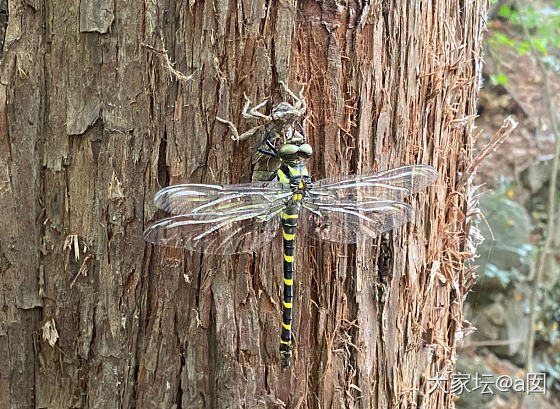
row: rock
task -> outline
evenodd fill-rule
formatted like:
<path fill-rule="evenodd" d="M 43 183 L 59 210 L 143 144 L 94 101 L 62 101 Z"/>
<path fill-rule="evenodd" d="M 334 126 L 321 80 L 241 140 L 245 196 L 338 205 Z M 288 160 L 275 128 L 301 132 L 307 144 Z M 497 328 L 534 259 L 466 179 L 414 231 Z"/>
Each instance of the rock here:
<path fill-rule="evenodd" d="M 468 377 L 468 383 L 464 383 L 469 390 L 464 390 L 455 403 L 457 409 L 506 409 L 516 408 L 523 392 L 516 392 L 511 385 L 508 389 L 507 384 L 502 383 L 497 387 L 498 379 L 508 378 L 517 383 L 521 382 L 526 385 L 526 377 L 524 372 L 507 360 L 502 360 L 492 353 L 488 353 L 484 356 L 463 354 L 458 357 L 455 373 Z M 538 394 L 532 393 L 525 396 L 523 409 L 552 409 L 556 407 L 550 403 L 550 390 L 545 394 Z M 482 383 L 487 385 L 493 393 L 482 393 Z M 475 377 L 479 379 L 479 388 L 476 387 Z"/>
<path fill-rule="evenodd" d="M 534 194 L 538 192 L 547 184 L 550 179 L 551 175 L 551 161 L 538 161 L 532 165 L 527 168 L 522 174 L 521 178 L 523 185 L 528 188 L 530 192 Z"/>
<path fill-rule="evenodd" d="M 479 286 L 483 288 L 489 287 L 493 289 L 499 284 L 504 288 L 524 275 L 528 274 L 530 266 L 530 252 L 533 247 L 529 240 L 529 235 L 533 227 L 528 213 L 522 206 L 508 198 L 506 193 L 490 193 L 480 197 L 480 208 L 486 219 L 486 223 L 482 221 L 479 226 L 480 231 L 485 240 L 478 248 L 479 256 L 476 263 L 480 265 L 480 275 Z"/>

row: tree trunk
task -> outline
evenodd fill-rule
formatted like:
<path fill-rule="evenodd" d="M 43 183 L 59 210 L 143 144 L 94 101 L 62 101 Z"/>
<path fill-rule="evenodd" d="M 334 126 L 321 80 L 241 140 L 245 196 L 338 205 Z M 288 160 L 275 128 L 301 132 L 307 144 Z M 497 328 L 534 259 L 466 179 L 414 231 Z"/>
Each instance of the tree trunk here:
<path fill-rule="evenodd" d="M 480 54 L 486 2 L 482 0 L 385 1 L 149 0 L 140 1 L 10 0 L 0 75 L 0 207 L 4 216 L 0 228 L 0 408 L 452 408 L 453 395 L 430 390 L 429 377 L 448 376 L 454 369 L 456 340 L 463 329 L 462 304 L 471 281 L 463 265 L 469 256 L 467 208 L 468 187 L 457 182 L 471 160 L 472 124 L 480 75 Z M 441 173 L 436 186 L 410 200 L 418 210 L 413 223 L 379 238 L 374 246 L 335 246 L 298 238 L 294 308 L 294 367 L 282 373 L 279 364 L 282 268 L 280 242 L 250 256 L 218 257 L 147 245 L 141 238 L 144 227 L 159 216 L 151 200 L 160 187 L 181 182 L 234 183 L 250 180 L 258 137 L 233 143 L 228 129 L 214 118 L 229 118 L 243 131 L 256 124 L 241 118 L 245 92 L 253 102 L 271 99 L 265 110 L 284 100 L 278 83 L 284 79 L 293 90 L 306 83 L 308 139 L 315 152 L 309 165 L 314 178 L 384 169 L 411 163 L 431 164 Z M 189 77 L 180 81 L 172 74 L 163 49 L 177 70 Z"/>

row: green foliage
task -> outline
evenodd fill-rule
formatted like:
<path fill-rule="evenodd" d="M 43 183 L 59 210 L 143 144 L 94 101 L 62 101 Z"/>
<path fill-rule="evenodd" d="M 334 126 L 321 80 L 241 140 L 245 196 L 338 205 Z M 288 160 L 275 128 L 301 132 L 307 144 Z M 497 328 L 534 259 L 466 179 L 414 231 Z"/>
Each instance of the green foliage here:
<path fill-rule="evenodd" d="M 496 73 L 498 74 L 491 74 L 490 77 L 491 82 L 496 85 L 507 85 L 508 83 L 508 78 L 505 74 L 501 73 Z"/>
<path fill-rule="evenodd" d="M 529 41 L 521 41 L 516 44 L 516 51 L 521 55 L 522 55 L 530 51 L 530 45 Z"/>
<path fill-rule="evenodd" d="M 559 326 L 560 320 L 560 282 L 556 282 L 554 286 L 542 294 L 542 319 L 541 334 L 545 341 L 551 344 L 558 341 L 560 334 L 560 330 Z M 559 371 L 560 369 L 560 360 L 559 362 Z"/>
<path fill-rule="evenodd" d="M 511 13 L 512 12 L 510 7 L 506 5 L 503 5 L 500 7 L 499 14 L 502 17 L 510 17 Z"/>
<path fill-rule="evenodd" d="M 513 38 L 502 32 L 495 32 L 488 42 L 491 49 L 496 50 L 502 46 L 510 47 L 521 55 L 525 54 L 533 48 L 539 59 L 550 69 L 560 73 L 560 63 L 557 52 L 551 52 L 553 48 L 560 48 L 560 0 L 554 0 L 550 5 L 538 9 L 527 3 L 522 4 L 519 10 L 509 5 L 501 5 L 497 13 L 502 19 L 506 19 L 512 26 L 518 26 L 517 34 Z M 505 85 L 508 80 L 497 74 L 497 78 L 493 79 L 494 83 Z"/>

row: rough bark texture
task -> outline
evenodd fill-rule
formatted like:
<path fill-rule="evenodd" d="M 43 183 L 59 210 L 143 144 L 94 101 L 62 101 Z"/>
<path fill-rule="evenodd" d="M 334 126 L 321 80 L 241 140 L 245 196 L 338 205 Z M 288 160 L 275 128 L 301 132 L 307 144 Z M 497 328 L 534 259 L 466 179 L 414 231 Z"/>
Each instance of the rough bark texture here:
<path fill-rule="evenodd" d="M 9 0 L 0 76 L 0 278 L 0 408 L 443 408 L 449 408 L 453 397 L 438 390 L 428 395 L 429 377 L 453 371 L 457 336 L 462 333 L 462 302 L 467 290 L 464 262 L 467 257 L 467 187 L 455 184 L 471 159 L 472 125 L 481 61 L 480 53 L 485 0 L 378 1 L 156 0 L 133 1 L 111 0 Z M 240 117 L 244 92 L 254 101 L 271 98 L 268 109 L 283 99 L 278 83 L 285 79 L 293 89 L 306 82 L 310 142 L 316 152 L 310 165 L 315 178 L 414 163 L 431 164 L 442 173 L 437 186 L 411 200 L 419 210 L 413 223 L 377 240 L 375 246 L 331 246 L 299 238 L 295 286 L 295 366 L 285 373 L 279 370 L 278 344 L 281 315 L 281 250 L 277 243 L 252 256 L 225 257 L 193 255 L 174 249 L 154 248 L 142 241 L 143 226 L 158 216 L 151 200 L 160 187 L 182 181 L 232 183 L 249 180 L 258 137 L 241 143 L 231 142 L 227 128 L 214 120 L 216 116 L 232 119 L 242 131 L 253 125 Z M 192 78 L 179 82 L 170 73 L 163 55 L 149 48 L 166 49 L 176 69 Z"/>

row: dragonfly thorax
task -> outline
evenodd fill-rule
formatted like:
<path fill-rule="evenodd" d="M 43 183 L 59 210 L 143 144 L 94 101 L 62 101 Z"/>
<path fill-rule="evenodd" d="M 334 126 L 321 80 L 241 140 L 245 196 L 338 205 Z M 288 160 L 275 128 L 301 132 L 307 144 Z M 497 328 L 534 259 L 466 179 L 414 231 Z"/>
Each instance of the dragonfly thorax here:
<path fill-rule="evenodd" d="M 311 179 L 307 169 L 303 162 L 299 161 L 298 162 L 288 163 L 283 163 L 277 172 L 277 179 L 291 189 L 294 194 L 291 199 L 296 202 L 300 202 L 306 194 L 311 185 Z"/>

